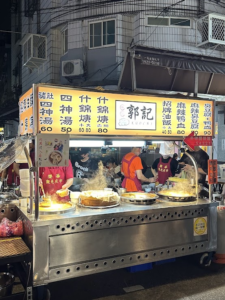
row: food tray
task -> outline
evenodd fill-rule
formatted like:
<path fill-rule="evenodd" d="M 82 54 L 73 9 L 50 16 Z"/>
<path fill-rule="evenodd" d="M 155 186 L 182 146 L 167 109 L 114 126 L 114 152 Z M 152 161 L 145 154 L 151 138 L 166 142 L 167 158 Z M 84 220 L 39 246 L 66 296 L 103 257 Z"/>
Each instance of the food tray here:
<path fill-rule="evenodd" d="M 163 193 L 159 192 L 158 194 L 160 197 L 160 199 L 169 201 L 174 202 L 183 202 L 196 201 L 196 197 L 191 195 L 187 196 L 177 195 L 171 196 L 173 195 L 167 195 Z"/>
<path fill-rule="evenodd" d="M 79 203 L 78 205 L 77 203 L 78 206 L 84 208 L 99 209 L 106 209 L 116 207 L 120 205 L 119 201 L 118 203 L 114 204 L 115 205 L 103 206 L 87 206 Z"/>
<path fill-rule="evenodd" d="M 144 200 L 133 199 L 125 198 L 121 197 L 121 201 L 126 203 L 138 205 L 150 205 L 154 203 L 155 203 L 156 199 L 152 199 Z"/>
<path fill-rule="evenodd" d="M 149 193 L 129 192 L 131 193 L 123 193 L 121 196 L 121 198 L 130 200 L 134 201 L 135 200 L 143 201 L 150 200 L 155 200 L 159 198 L 157 194 Z"/>
<path fill-rule="evenodd" d="M 46 206 L 46 207 L 43 206 L 39 206 L 39 211 L 40 215 L 58 214 L 70 213 L 75 211 L 76 207 L 73 203 L 69 202 L 63 202 L 61 203 L 53 203 L 50 207 Z"/>

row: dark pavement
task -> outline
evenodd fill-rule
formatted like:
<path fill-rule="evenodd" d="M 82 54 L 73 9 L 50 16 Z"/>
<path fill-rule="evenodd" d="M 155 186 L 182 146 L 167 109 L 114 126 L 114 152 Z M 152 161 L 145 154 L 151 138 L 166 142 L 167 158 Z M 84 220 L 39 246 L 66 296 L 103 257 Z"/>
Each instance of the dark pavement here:
<path fill-rule="evenodd" d="M 176 262 L 153 266 L 152 270 L 145 271 L 134 273 L 130 273 L 125 269 L 96 274 L 64 281 L 52 283 L 49 287 L 51 294 L 51 300 L 90 300 L 94 299 L 103 300 L 147 300 L 145 299 L 157 300 L 225 300 L 225 265 L 218 265 L 213 263 L 210 267 L 201 267 L 199 264 L 199 255 L 189 256 L 189 257 L 176 259 Z M 126 293 L 123 288 L 138 286 L 143 290 Z"/>

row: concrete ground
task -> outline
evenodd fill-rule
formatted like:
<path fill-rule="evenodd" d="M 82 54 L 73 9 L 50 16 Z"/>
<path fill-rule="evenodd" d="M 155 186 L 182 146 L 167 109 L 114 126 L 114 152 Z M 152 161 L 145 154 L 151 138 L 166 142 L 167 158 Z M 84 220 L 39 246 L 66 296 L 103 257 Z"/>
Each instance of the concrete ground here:
<path fill-rule="evenodd" d="M 225 300 L 225 265 L 212 264 L 210 267 L 204 268 L 199 266 L 199 256 L 194 255 L 184 258 L 178 258 L 175 262 L 162 265 L 154 266 L 152 270 L 145 271 L 134 273 L 130 273 L 125 269 L 107 272 L 49 284 L 49 288 L 51 293 L 51 300 L 128 300 L 207 300 Z M 126 293 L 124 288 L 139 286 L 140 290 Z"/>

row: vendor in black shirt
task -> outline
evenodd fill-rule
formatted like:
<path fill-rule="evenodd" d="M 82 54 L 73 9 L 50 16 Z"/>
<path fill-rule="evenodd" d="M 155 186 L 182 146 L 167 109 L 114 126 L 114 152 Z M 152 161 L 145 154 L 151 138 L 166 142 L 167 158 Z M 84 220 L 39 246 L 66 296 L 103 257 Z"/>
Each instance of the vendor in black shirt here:
<path fill-rule="evenodd" d="M 152 166 L 151 169 L 153 174 L 155 178 L 158 177 L 157 181 L 161 184 L 165 184 L 165 183 L 169 176 L 170 177 L 174 177 L 178 166 L 178 162 L 173 158 L 172 158 L 168 155 L 162 155 L 162 157 L 158 158 L 154 161 Z"/>
<path fill-rule="evenodd" d="M 200 183 L 204 184 L 208 170 L 208 161 L 209 157 L 208 154 L 199 147 L 197 146 L 195 146 L 194 150 L 192 149 L 188 146 L 188 148 L 187 152 L 194 158 L 196 162 L 198 167 L 199 179 L 199 183 Z M 184 154 L 180 160 L 179 163 L 185 172 L 193 172 L 193 164 L 191 160 L 188 156 Z"/>
<path fill-rule="evenodd" d="M 75 177 L 78 178 L 82 179 L 86 178 L 90 178 L 93 174 L 98 168 L 98 160 L 96 159 L 90 158 L 89 153 L 91 150 L 90 148 L 86 147 L 80 150 L 74 162 L 74 165 L 73 165 L 75 173 Z"/>

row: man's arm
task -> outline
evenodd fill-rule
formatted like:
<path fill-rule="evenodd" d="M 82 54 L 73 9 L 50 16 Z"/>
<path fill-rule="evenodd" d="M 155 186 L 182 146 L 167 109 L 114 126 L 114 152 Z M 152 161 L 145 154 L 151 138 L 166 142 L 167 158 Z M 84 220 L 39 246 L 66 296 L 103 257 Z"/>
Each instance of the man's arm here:
<path fill-rule="evenodd" d="M 158 172 L 157 174 L 156 170 L 151 167 L 151 171 L 155 178 L 159 177 L 158 176 Z"/>
<path fill-rule="evenodd" d="M 142 170 L 136 170 L 137 178 L 142 181 L 145 182 L 151 182 L 149 183 L 155 182 L 155 178 L 149 178 L 149 179 L 144 176 L 142 172 Z"/>
<path fill-rule="evenodd" d="M 190 173 L 193 169 L 194 171 L 194 167 L 190 165 L 185 165 L 183 168 L 183 170 Z M 207 175 L 206 171 L 205 173 L 204 170 L 202 168 L 198 168 L 198 171 L 200 174 Z"/>

